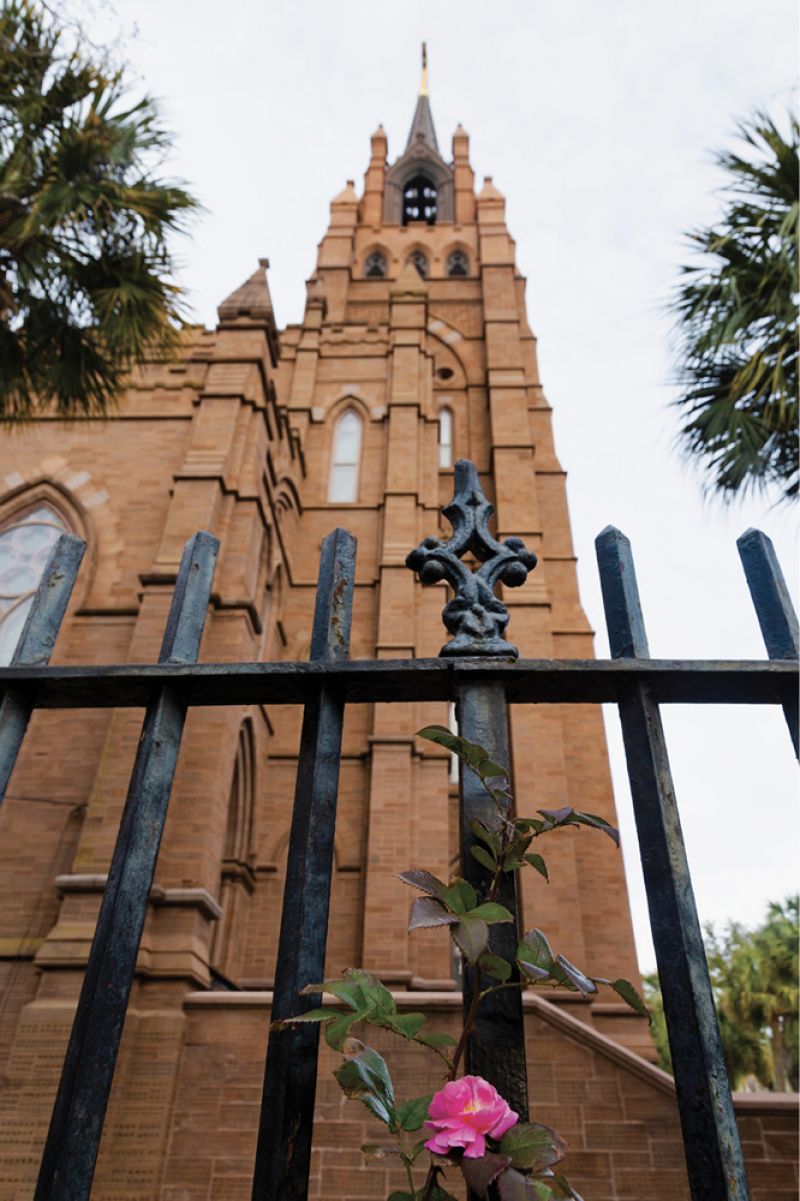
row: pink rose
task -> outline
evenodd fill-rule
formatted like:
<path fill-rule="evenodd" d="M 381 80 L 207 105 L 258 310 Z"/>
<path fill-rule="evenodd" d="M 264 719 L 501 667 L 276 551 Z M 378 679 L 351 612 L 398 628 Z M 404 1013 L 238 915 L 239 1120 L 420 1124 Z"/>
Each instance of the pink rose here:
<path fill-rule="evenodd" d="M 518 1121 L 518 1114 L 513 1111 L 492 1085 L 481 1077 L 468 1075 L 447 1084 L 435 1094 L 429 1107 L 429 1118 L 424 1124 L 435 1132 L 424 1146 L 433 1153 L 445 1155 L 454 1149 L 463 1148 L 465 1158 L 481 1158 L 486 1152 L 485 1135 L 498 1139 Z"/>

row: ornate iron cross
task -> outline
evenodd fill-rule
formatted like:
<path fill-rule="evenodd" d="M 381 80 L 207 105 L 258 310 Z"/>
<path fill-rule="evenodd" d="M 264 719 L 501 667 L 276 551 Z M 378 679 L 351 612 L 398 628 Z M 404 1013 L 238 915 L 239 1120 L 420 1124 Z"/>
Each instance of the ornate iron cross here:
<path fill-rule="evenodd" d="M 521 586 L 537 562 L 535 554 L 527 550 L 519 537 L 511 537 L 501 543 L 488 531 L 488 522 L 495 509 L 482 492 L 475 464 L 468 460 L 458 460 L 454 472 L 455 491 L 453 499 L 442 511 L 454 529 L 449 541 L 427 536 L 407 557 L 406 565 L 417 573 L 423 585 L 447 580 L 456 594 L 445 606 L 442 617 L 445 626 L 454 637 L 441 648 L 440 656 L 493 656 L 518 659 L 518 648 L 503 638 L 509 619 L 508 608 L 493 594 L 498 581 L 512 587 Z M 473 573 L 460 559 L 469 550 L 482 565 Z"/>

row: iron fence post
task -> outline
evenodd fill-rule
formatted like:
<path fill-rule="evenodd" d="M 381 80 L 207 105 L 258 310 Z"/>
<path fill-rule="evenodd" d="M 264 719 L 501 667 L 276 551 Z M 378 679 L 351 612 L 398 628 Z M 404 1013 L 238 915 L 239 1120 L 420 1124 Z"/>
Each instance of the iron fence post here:
<path fill-rule="evenodd" d="M 272 1026 L 269 1039 L 252 1192 L 253 1201 L 305 1201 L 308 1191 L 319 1038 L 317 1023 L 279 1028 L 273 1023 L 321 1005 L 321 994 L 300 995 L 301 988 L 323 980 L 328 924 L 344 708 L 344 691 L 323 680 L 315 697 L 306 703 L 301 738 L 272 1005 Z M 328 664 L 348 658 L 355 570 L 356 540 L 348 531 L 337 529 L 323 540 L 310 651 L 311 661 Z"/>
<path fill-rule="evenodd" d="M 171 688 L 163 688 L 148 706 L 51 1119 L 35 1194 L 35 1201 L 88 1201 L 131 987 L 186 714 L 186 701 Z M 211 534 L 199 532 L 186 544 L 181 562 L 159 658 L 162 663 L 194 663 L 199 651 L 219 543 Z"/>
<path fill-rule="evenodd" d="M 466 1051 L 466 1071 L 487 1078 L 524 1122 L 528 1117 L 528 1099 L 522 988 L 498 991 L 484 998 L 480 1005 L 475 1031 L 468 1040 Z M 510 765 L 506 700 L 502 683 L 462 684 L 458 690 L 458 734 L 483 747 L 494 761 L 503 766 Z M 492 875 L 471 854 L 472 845 L 480 845 L 469 825 L 475 818 L 492 828 L 497 826 L 497 806 L 474 773 L 460 763 L 460 834 L 462 874 L 480 895 L 486 895 Z M 489 950 L 515 966 L 510 980 L 520 980 L 515 962 L 518 939 L 516 873 L 509 873 L 502 876 L 496 899 L 514 915 L 515 923 L 490 925 Z M 476 970 L 464 964 L 463 1007 L 466 1018 L 476 990 Z"/>
<path fill-rule="evenodd" d="M 619 709 L 652 930 L 672 1058 L 692 1201 L 746 1201 L 749 1195 L 713 997 L 658 704 L 646 685 L 634 683 L 620 689 Z M 649 652 L 629 539 L 609 526 L 595 540 L 611 654 L 615 657 L 648 658 Z"/>
<path fill-rule="evenodd" d="M 47 666 L 50 658 L 86 548 L 86 543 L 77 536 L 65 533 L 59 536 L 50 553 L 11 661 L 11 666 Z M 28 692 L 24 695 L 9 687 L 0 702 L 0 803 L 2 803 L 35 702 L 35 695 Z"/>
<path fill-rule="evenodd" d="M 774 659 L 800 659 L 800 633 L 798 621 L 772 541 L 761 531 L 751 528 L 737 539 L 737 546 L 769 658 Z M 796 695 L 782 706 L 796 755 L 800 756 L 799 706 Z"/>

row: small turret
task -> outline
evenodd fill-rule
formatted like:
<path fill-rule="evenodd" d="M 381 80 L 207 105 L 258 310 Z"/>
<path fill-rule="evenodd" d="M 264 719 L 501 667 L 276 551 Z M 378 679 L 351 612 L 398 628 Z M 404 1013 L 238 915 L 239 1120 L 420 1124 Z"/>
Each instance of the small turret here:
<path fill-rule="evenodd" d="M 474 173 L 469 160 L 469 135 L 460 122 L 453 135 L 452 144 L 455 196 L 455 222 L 467 224 L 475 221 Z"/>
<path fill-rule="evenodd" d="M 378 226 L 381 220 L 388 141 L 383 126 L 379 125 L 377 129 L 372 135 L 370 161 L 364 179 L 364 191 L 360 211 L 360 219 L 364 224 Z"/>

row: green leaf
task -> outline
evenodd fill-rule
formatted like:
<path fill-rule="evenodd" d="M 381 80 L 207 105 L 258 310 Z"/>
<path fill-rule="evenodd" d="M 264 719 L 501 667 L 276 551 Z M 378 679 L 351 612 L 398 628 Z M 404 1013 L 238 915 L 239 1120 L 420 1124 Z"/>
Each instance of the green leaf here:
<path fill-rule="evenodd" d="M 497 1178 L 511 1163 L 510 1157 L 496 1154 L 490 1152 L 479 1158 L 473 1159 L 463 1157 L 460 1164 L 464 1177 L 469 1189 L 483 1198 L 487 1197 L 489 1187 Z"/>
<path fill-rule="evenodd" d="M 505 923 L 514 921 L 512 914 L 501 904 L 494 902 L 484 902 L 468 913 L 469 918 L 480 918 L 489 924 Z"/>
<path fill-rule="evenodd" d="M 488 946 L 489 928 L 487 923 L 479 918 L 474 918 L 470 915 L 464 917 L 459 923 L 451 928 L 452 936 L 456 944 L 468 962 L 474 965 Z"/>
<path fill-rule="evenodd" d="M 497 1190 L 500 1201 L 551 1201 L 553 1194 L 551 1189 L 541 1181 L 522 1174 L 510 1167 L 497 1178 Z"/>
<path fill-rule="evenodd" d="M 366 1019 L 369 1015 L 369 1009 L 355 1014 L 340 1014 L 324 1027 L 326 1041 L 334 1050 L 341 1051 L 344 1043 L 349 1036 L 351 1027 L 358 1022 Z"/>
<path fill-rule="evenodd" d="M 419 1130 L 428 1116 L 429 1107 L 433 1097 L 433 1093 L 406 1102 L 398 1106 L 396 1110 L 396 1118 L 398 1125 L 408 1132 L 413 1132 Z"/>
<path fill-rule="evenodd" d="M 417 736 L 433 742 L 444 747 L 456 755 L 482 778 L 508 777 L 508 769 L 491 760 L 487 752 L 479 745 L 452 733 L 444 727 L 433 724 L 417 732 Z"/>
<path fill-rule="evenodd" d="M 522 831 L 534 830 L 536 834 L 541 833 L 545 825 L 541 819 L 529 818 L 517 818 L 514 823 L 515 827 Z"/>
<path fill-rule="evenodd" d="M 279 1029 L 305 1022 L 323 1022 L 330 1021 L 336 1017 L 341 1016 L 339 1011 L 332 1008 L 316 1008 L 283 1020 L 275 1022 L 274 1026 Z"/>
<path fill-rule="evenodd" d="M 485 848 L 473 845 L 470 849 L 470 854 L 483 866 L 493 873 L 496 866 L 496 862 Z"/>
<path fill-rule="evenodd" d="M 424 1025 L 427 1019 L 425 1014 L 419 1013 L 410 1013 L 395 1016 L 391 1021 L 391 1028 L 400 1033 L 406 1038 L 411 1039 L 415 1037 Z"/>
<path fill-rule="evenodd" d="M 485 823 L 477 819 L 471 819 L 468 824 L 471 831 L 474 835 L 486 845 L 495 861 L 502 845 L 500 836 L 488 828 Z"/>
<path fill-rule="evenodd" d="M 574 814 L 574 810 L 572 806 L 566 806 L 556 809 L 539 809 L 538 812 L 553 826 L 563 825 Z"/>
<path fill-rule="evenodd" d="M 605 833 L 618 848 L 620 844 L 619 831 L 603 818 L 596 815 L 583 812 L 576 812 L 573 815 L 572 821 L 578 824 L 582 824 L 599 830 Z"/>
<path fill-rule="evenodd" d="M 349 980 L 355 982 L 360 989 L 364 1005 L 374 1009 L 375 1013 L 386 1014 L 395 1012 L 396 1006 L 391 993 L 378 978 L 362 969 L 347 969 L 344 974 Z"/>
<path fill-rule="evenodd" d="M 360 1100 L 381 1120 L 391 1127 L 394 1125 L 393 1105 L 394 1101 L 394 1091 L 388 1067 L 380 1054 L 372 1048 L 360 1044 L 361 1051 L 347 1059 L 333 1074 L 347 1097 Z"/>
<path fill-rule="evenodd" d="M 359 982 L 350 980 L 332 980 L 308 985 L 301 989 L 301 995 L 312 995 L 316 993 L 326 992 L 335 996 L 346 1004 L 353 1010 L 359 1010 L 364 1008 L 364 999 Z"/>
<path fill-rule="evenodd" d="M 388 1196 L 388 1201 L 417 1201 L 414 1195 L 405 1191 L 394 1191 Z"/>
<path fill-rule="evenodd" d="M 571 806 L 552 810 L 546 809 L 539 810 L 548 823 L 547 828 L 563 827 L 569 825 L 583 825 L 598 829 L 607 834 L 615 844 L 619 847 L 619 834 L 615 827 L 611 826 L 605 819 L 596 815 L 576 811 Z"/>
<path fill-rule="evenodd" d="M 516 957 L 525 970 L 535 978 L 542 979 L 549 975 L 555 960 L 554 954 L 544 933 L 538 929 L 534 929 L 525 933 L 517 948 Z M 537 970 L 533 973 L 529 971 L 530 967 Z M 543 971 L 545 976 L 538 975 Z"/>
<path fill-rule="evenodd" d="M 451 882 L 446 891 L 445 902 L 452 911 L 461 915 L 466 914 L 477 906 L 477 895 L 473 887 L 465 880 L 459 877 Z"/>
<path fill-rule="evenodd" d="M 583 1199 L 572 1187 L 565 1176 L 559 1174 L 554 1177 L 554 1182 L 561 1191 L 562 1196 L 567 1198 L 571 1201 L 583 1201 Z"/>
<path fill-rule="evenodd" d="M 507 982 L 512 974 L 512 967 L 506 960 L 495 954 L 486 952 L 479 958 L 479 966 L 484 974 L 499 980 L 502 983 Z"/>
<path fill-rule="evenodd" d="M 549 882 L 549 877 L 547 867 L 545 861 L 541 855 L 534 853 L 529 853 L 524 856 L 525 861 L 528 863 L 537 871 Z"/>
<path fill-rule="evenodd" d="M 398 878 L 403 882 L 435 898 L 444 904 L 448 904 L 447 897 L 447 885 L 427 871 L 419 870 L 410 870 L 399 874 Z"/>
<path fill-rule="evenodd" d="M 408 928 L 409 932 L 419 928 L 430 928 L 452 924 L 458 921 L 458 917 L 447 909 L 437 900 L 428 896 L 415 898 L 411 908 Z"/>
<path fill-rule="evenodd" d="M 500 1153 L 510 1157 L 512 1166 L 538 1172 L 551 1167 L 562 1159 L 566 1151 L 566 1141 L 554 1130 L 545 1124 L 519 1122 L 504 1134 L 500 1143 Z"/>
<path fill-rule="evenodd" d="M 647 1018 L 649 1024 L 652 1024 L 652 1017 L 645 1003 L 640 995 L 633 985 L 622 977 L 610 982 L 610 986 L 634 1011 Z"/>
<path fill-rule="evenodd" d="M 441 1032 L 431 1032 L 414 1036 L 416 1041 L 433 1048 L 442 1048 L 456 1045 L 456 1039 L 451 1035 Z"/>
<path fill-rule="evenodd" d="M 558 955 L 551 971 L 551 976 L 566 987 L 580 992 L 584 995 L 591 995 L 597 993 L 597 988 L 594 982 L 562 955 Z"/>

